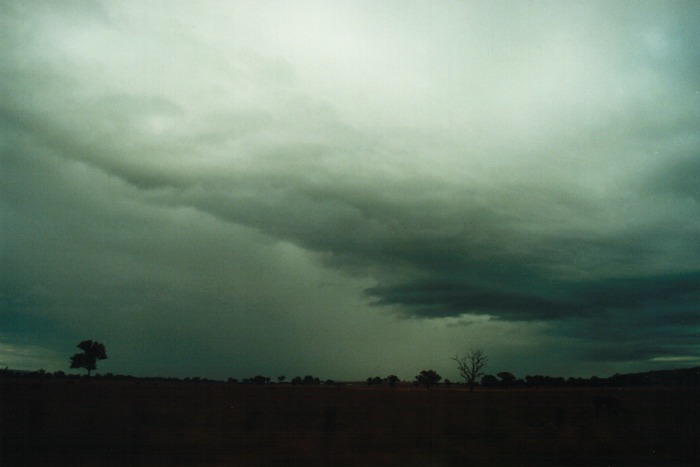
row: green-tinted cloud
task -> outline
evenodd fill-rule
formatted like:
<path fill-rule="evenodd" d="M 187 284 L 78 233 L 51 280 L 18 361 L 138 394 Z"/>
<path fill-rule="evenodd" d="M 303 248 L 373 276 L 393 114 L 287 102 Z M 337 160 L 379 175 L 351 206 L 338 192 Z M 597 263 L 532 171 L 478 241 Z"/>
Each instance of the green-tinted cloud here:
<path fill-rule="evenodd" d="M 468 344 L 513 341 L 493 350 L 496 362 L 525 369 L 539 362 L 552 368 L 611 369 L 611 360 L 640 366 L 697 355 L 691 337 L 699 330 L 694 314 L 698 293 L 700 213 L 697 188 L 700 113 L 698 8 L 695 4 L 534 2 L 360 3 L 333 6 L 319 2 L 67 3 L 9 1 L 0 8 L 0 213 L 2 217 L 0 338 L 45 356 L 63 352 L 87 337 L 113 344 L 108 365 L 125 372 L 233 375 L 248 372 L 325 372 L 328 377 L 363 377 L 366 370 L 414 373 Z"/>

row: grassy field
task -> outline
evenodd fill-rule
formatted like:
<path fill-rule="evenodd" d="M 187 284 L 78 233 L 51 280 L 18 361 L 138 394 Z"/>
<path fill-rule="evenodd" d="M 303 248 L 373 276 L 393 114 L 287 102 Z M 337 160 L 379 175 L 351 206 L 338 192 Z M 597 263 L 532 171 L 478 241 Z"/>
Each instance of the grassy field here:
<path fill-rule="evenodd" d="M 15 380 L 0 380 L 0 465 L 145 466 L 366 465 L 370 466 L 529 465 L 587 466 L 700 465 L 700 402 L 697 389 L 650 388 L 623 389 L 478 390 L 472 393 L 460 388 L 383 388 L 273 385 L 258 386 L 209 383 L 64 380 Z"/>

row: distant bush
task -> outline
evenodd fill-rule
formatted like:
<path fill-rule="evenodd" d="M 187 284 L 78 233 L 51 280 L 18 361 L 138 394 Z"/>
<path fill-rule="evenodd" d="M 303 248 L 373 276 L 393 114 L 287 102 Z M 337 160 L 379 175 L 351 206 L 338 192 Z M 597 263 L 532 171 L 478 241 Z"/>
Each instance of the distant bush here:
<path fill-rule="evenodd" d="M 422 370 L 419 375 L 415 377 L 416 382 L 428 388 L 433 385 L 438 384 L 442 378 L 438 373 L 433 370 Z"/>
<path fill-rule="evenodd" d="M 242 379 L 244 384 L 249 384 L 262 385 L 270 383 L 271 379 L 272 378 L 268 377 L 260 375 L 257 375 L 254 377 Z"/>
<path fill-rule="evenodd" d="M 374 377 L 370 377 L 366 380 L 368 385 L 371 386 L 381 386 L 383 381 L 383 380 L 380 376 L 376 376 Z"/>
<path fill-rule="evenodd" d="M 481 385 L 482 387 L 491 388 L 497 387 L 499 386 L 499 382 L 497 378 L 493 375 L 487 374 L 488 375 L 484 375 L 481 379 Z"/>
<path fill-rule="evenodd" d="M 303 380 L 301 384 L 308 385 L 320 385 L 321 381 L 320 378 L 309 375 L 306 375 Z"/>
<path fill-rule="evenodd" d="M 532 376 L 529 375 L 524 378 L 526 382 L 529 386 L 538 387 L 562 387 L 566 385 L 566 380 L 562 377 L 553 377 L 540 375 L 536 375 Z"/>

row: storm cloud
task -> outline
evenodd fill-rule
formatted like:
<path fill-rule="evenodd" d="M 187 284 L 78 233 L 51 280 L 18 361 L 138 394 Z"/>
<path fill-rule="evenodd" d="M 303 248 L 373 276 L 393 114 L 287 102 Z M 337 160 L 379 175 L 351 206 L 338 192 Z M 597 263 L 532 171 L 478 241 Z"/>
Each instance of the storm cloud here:
<path fill-rule="evenodd" d="M 86 338 L 107 343 L 107 371 L 147 374 L 246 376 L 262 372 L 360 378 L 382 371 L 410 378 L 426 366 L 451 375 L 449 356 L 468 347 L 484 346 L 496 370 L 549 372 L 582 375 L 700 362 L 697 341 L 700 325 L 700 33 L 696 26 L 700 8 L 692 2 L 659 3 L 561 2 L 249 2 L 7 2 L 0 9 L 0 212 L 2 227 L 0 279 L 0 366 L 64 368 L 73 345 Z"/>

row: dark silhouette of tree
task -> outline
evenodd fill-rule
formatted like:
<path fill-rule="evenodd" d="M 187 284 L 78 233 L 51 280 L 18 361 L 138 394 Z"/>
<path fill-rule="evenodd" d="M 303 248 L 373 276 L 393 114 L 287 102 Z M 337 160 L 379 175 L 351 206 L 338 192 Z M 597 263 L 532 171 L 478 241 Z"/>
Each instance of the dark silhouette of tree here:
<path fill-rule="evenodd" d="M 85 368 L 88 372 L 88 376 L 90 376 L 91 371 L 96 369 L 97 360 L 103 360 L 108 358 L 103 344 L 98 342 L 94 342 L 91 340 L 86 340 L 81 342 L 76 346 L 84 352 L 75 354 L 71 358 L 71 363 L 70 368 Z"/>
<path fill-rule="evenodd" d="M 270 381 L 270 377 L 268 377 L 261 375 L 256 375 L 255 377 L 247 378 L 246 377 L 243 381 L 244 384 L 250 384 L 261 385 L 268 384 Z"/>
<path fill-rule="evenodd" d="M 422 370 L 419 375 L 415 377 L 416 382 L 423 385 L 427 388 L 431 387 L 430 386 L 438 384 L 442 377 L 438 373 L 433 370 Z"/>
<path fill-rule="evenodd" d="M 496 375 L 500 378 L 502 386 L 508 388 L 506 387 L 511 387 L 516 382 L 516 378 L 512 373 L 505 371 L 504 372 L 500 372 Z"/>
<path fill-rule="evenodd" d="M 282 383 L 286 380 L 286 376 L 285 375 L 281 375 L 277 377 L 278 383 Z"/>
<path fill-rule="evenodd" d="M 497 378 L 493 375 L 488 374 L 481 377 L 481 384 L 482 386 L 487 388 L 491 388 L 499 386 L 499 382 Z"/>
<path fill-rule="evenodd" d="M 303 384 L 308 385 L 318 385 L 321 383 L 320 378 L 312 376 L 313 375 L 306 375 L 303 380 Z"/>
<path fill-rule="evenodd" d="M 475 384 L 478 378 L 483 375 L 483 370 L 486 366 L 487 358 L 482 349 L 472 349 L 465 355 L 461 357 L 457 354 L 451 359 L 457 362 L 458 368 L 462 377 L 469 386 L 471 391 L 473 392 Z"/>
<path fill-rule="evenodd" d="M 399 382 L 399 378 L 395 375 L 391 375 L 386 378 L 390 386 L 391 387 L 395 387 L 398 382 Z"/>
<path fill-rule="evenodd" d="M 566 380 L 562 377 L 554 377 L 539 375 L 533 375 L 535 376 L 528 375 L 525 379 L 528 386 L 535 387 L 560 387 L 566 385 Z M 593 378 L 597 379 L 597 377 L 593 377 L 590 381 L 594 381 Z"/>
<path fill-rule="evenodd" d="M 380 386 L 382 385 L 383 380 L 380 376 L 376 376 L 374 377 L 368 377 L 367 380 L 366 379 L 368 385 L 371 386 L 375 385 Z"/>

